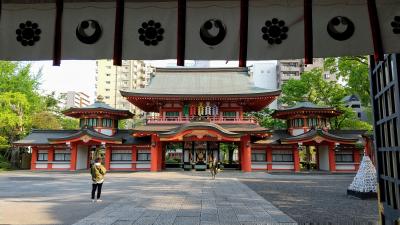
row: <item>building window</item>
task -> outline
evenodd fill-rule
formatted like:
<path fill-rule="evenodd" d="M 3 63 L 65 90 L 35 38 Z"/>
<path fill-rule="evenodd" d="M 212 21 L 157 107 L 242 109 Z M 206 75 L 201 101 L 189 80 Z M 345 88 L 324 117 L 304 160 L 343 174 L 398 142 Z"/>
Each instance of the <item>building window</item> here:
<path fill-rule="evenodd" d="M 236 117 L 236 112 L 226 111 L 227 112 L 223 112 L 223 116 L 226 117 Z"/>
<path fill-rule="evenodd" d="M 110 84 L 111 82 L 110 81 L 106 81 L 106 84 Z"/>
<path fill-rule="evenodd" d="M 132 159 L 132 151 L 130 150 L 112 150 L 111 159 L 111 161 L 131 161 Z"/>
<path fill-rule="evenodd" d="M 102 119 L 102 126 L 105 127 L 112 127 L 112 120 L 110 119 Z"/>
<path fill-rule="evenodd" d="M 292 122 L 292 127 L 303 127 L 304 125 L 304 120 L 302 119 L 293 119 Z"/>
<path fill-rule="evenodd" d="M 179 117 L 179 112 L 166 112 L 165 115 L 167 117 Z"/>
<path fill-rule="evenodd" d="M 151 154 L 149 150 L 138 150 L 137 157 L 137 161 L 150 161 L 151 159 Z"/>
<path fill-rule="evenodd" d="M 85 119 L 80 119 L 80 127 L 82 127 L 86 125 L 85 123 Z"/>
<path fill-rule="evenodd" d="M 70 161 L 70 152 L 66 150 L 55 150 L 54 156 L 54 160 L 57 161 Z"/>
<path fill-rule="evenodd" d="M 251 157 L 252 157 L 251 161 L 252 159 L 252 162 L 265 162 L 266 160 L 266 155 L 265 151 L 254 151 L 256 152 L 252 152 Z"/>
<path fill-rule="evenodd" d="M 87 119 L 87 125 L 90 127 L 97 127 L 97 119 L 95 118 L 89 118 L 91 119 Z"/>
<path fill-rule="evenodd" d="M 37 157 L 37 161 L 48 161 L 48 153 L 47 151 L 39 150 L 38 153 Z"/>
<path fill-rule="evenodd" d="M 353 152 L 351 151 L 339 151 L 335 153 L 335 156 L 336 162 L 353 162 Z"/>
<path fill-rule="evenodd" d="M 359 119 L 360 117 L 360 120 L 362 116 L 361 112 L 358 112 L 357 115 Z"/>
<path fill-rule="evenodd" d="M 111 69 L 111 66 L 106 66 L 107 69 Z"/>
<path fill-rule="evenodd" d="M 309 118 L 308 121 L 308 126 L 311 127 L 317 127 L 318 125 L 318 119 L 316 118 Z"/>
<path fill-rule="evenodd" d="M 351 108 L 361 108 L 361 106 L 357 104 L 353 105 L 351 105 Z"/>
<path fill-rule="evenodd" d="M 105 99 L 110 99 L 110 96 L 105 96 Z"/>
<path fill-rule="evenodd" d="M 293 162 L 293 154 L 291 150 L 273 150 L 272 153 L 272 161 L 275 162 Z"/>
<path fill-rule="evenodd" d="M 109 73 L 106 74 L 107 78 L 108 77 L 112 75 Z"/>
<path fill-rule="evenodd" d="M 110 91 L 110 89 L 105 89 L 105 91 Z"/>

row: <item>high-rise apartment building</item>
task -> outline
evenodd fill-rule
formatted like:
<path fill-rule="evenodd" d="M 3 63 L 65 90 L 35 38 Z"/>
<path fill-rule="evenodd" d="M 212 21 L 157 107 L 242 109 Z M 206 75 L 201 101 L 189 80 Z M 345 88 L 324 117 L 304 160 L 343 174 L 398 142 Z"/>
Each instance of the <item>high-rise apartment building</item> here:
<path fill-rule="evenodd" d="M 316 58 L 314 59 L 313 60 L 313 64 L 305 64 L 303 59 L 301 59 L 279 60 L 277 64 L 278 82 L 280 88 L 284 83 L 290 79 L 300 79 L 301 72 L 302 73 L 306 71 L 310 71 L 315 68 L 319 68 L 323 69 L 324 63 L 324 59 L 322 58 Z M 325 71 L 323 74 L 325 80 L 333 81 L 336 80 L 336 75 Z"/>
<path fill-rule="evenodd" d="M 70 91 L 63 93 L 60 94 L 61 104 L 61 108 L 67 109 L 73 107 L 84 107 L 89 105 L 90 104 L 89 95 L 86 94 L 82 92 Z"/>
<path fill-rule="evenodd" d="M 104 102 L 109 105 L 115 108 L 129 110 L 136 115 L 140 115 L 142 112 L 137 108 L 122 97 L 119 90 L 128 91 L 134 89 L 143 88 L 149 84 L 150 77 L 154 69 L 142 61 L 136 60 L 122 60 L 122 66 L 113 66 L 113 60 L 98 60 L 96 63 L 97 67 L 96 82 L 96 96 L 100 95 L 104 97 Z"/>

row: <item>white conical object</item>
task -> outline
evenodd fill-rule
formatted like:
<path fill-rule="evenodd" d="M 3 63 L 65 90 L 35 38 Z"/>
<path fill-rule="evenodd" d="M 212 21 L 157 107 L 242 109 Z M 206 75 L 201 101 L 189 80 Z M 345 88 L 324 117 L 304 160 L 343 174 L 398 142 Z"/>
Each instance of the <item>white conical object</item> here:
<path fill-rule="evenodd" d="M 362 160 L 358 171 L 353 181 L 350 185 L 348 189 L 355 192 L 368 193 L 376 193 L 377 191 L 377 183 L 376 170 L 372 162 L 369 157 L 365 155 Z"/>

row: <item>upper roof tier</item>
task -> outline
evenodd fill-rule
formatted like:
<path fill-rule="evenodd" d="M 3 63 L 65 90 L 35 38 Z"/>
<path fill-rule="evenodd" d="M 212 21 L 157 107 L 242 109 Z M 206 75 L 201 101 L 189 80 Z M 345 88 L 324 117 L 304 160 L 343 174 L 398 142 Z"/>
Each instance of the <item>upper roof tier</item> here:
<path fill-rule="evenodd" d="M 118 119 L 127 119 L 132 117 L 134 115 L 128 110 L 122 110 L 116 109 L 103 102 L 103 98 L 102 96 L 98 96 L 97 100 L 92 104 L 88 106 L 84 107 L 72 107 L 64 111 L 63 112 L 64 115 L 77 118 L 88 118 L 92 117 L 92 114 L 96 119 L 98 116 L 102 116 L 107 115 L 108 117 L 112 117 Z"/>
<path fill-rule="evenodd" d="M 129 101 L 140 108 L 145 111 L 157 111 L 158 109 L 156 102 L 169 100 L 174 101 L 233 101 L 231 100 L 239 101 L 249 110 L 259 110 L 265 107 L 279 96 L 280 90 L 273 90 L 256 87 L 251 81 L 246 68 L 156 68 L 156 74 L 151 80 L 149 86 L 141 89 L 136 89 L 129 92 L 125 91 L 121 91 L 122 96 L 126 97 Z"/>
<path fill-rule="evenodd" d="M 277 110 L 271 115 L 275 118 L 283 119 L 287 119 L 293 115 L 319 115 L 319 116 L 328 118 L 337 116 L 341 114 L 340 111 L 339 111 L 332 107 L 326 106 L 320 106 L 310 102 L 306 101 L 301 101 L 296 103 L 297 104 L 293 106 L 285 109 L 279 110 Z"/>

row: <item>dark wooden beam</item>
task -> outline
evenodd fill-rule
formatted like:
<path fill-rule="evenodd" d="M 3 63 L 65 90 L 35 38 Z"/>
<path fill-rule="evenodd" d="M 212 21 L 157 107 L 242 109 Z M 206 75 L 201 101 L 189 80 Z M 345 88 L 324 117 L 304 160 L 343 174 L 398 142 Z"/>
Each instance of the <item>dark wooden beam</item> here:
<path fill-rule="evenodd" d="M 53 51 L 53 66 L 60 66 L 61 61 L 62 43 L 62 20 L 64 1 L 62 0 L 57 0 L 56 3 L 56 10 L 55 29 Z"/>
<path fill-rule="evenodd" d="M 378 15 L 377 13 L 376 2 L 375 0 L 367 0 L 368 9 L 370 24 L 372 35 L 374 50 L 374 57 L 375 61 L 383 61 L 384 57 L 382 40 L 380 27 Z"/>
<path fill-rule="evenodd" d="M 304 0 L 304 39 L 305 45 L 304 58 L 305 64 L 312 64 L 313 62 L 313 30 L 312 25 L 313 27 L 312 12 L 312 0 Z"/>
<path fill-rule="evenodd" d="M 122 54 L 123 36 L 124 16 L 124 6 L 125 1 L 123 0 L 116 0 L 116 9 L 115 26 L 114 41 L 114 45 L 113 64 L 116 66 L 121 66 L 122 64 Z"/>
<path fill-rule="evenodd" d="M 249 4 L 249 0 L 241 0 L 240 5 L 240 39 L 239 58 L 239 67 L 246 67 L 247 56 L 248 32 L 248 16 Z"/>
<path fill-rule="evenodd" d="M 178 19 L 177 42 L 177 65 L 180 66 L 184 66 L 185 56 L 185 52 L 186 24 L 186 0 L 178 0 Z"/>

